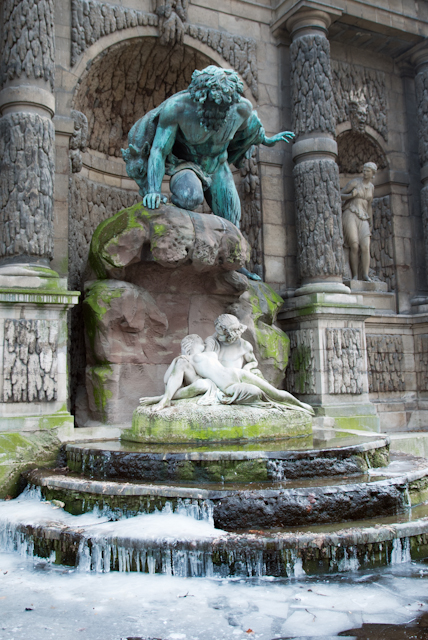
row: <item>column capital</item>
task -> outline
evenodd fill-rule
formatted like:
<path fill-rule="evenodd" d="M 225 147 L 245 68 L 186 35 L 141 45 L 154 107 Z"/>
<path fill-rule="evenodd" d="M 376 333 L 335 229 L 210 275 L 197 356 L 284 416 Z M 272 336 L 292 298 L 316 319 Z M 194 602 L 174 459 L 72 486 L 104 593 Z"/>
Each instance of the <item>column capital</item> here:
<path fill-rule="evenodd" d="M 423 69 L 428 63 L 428 37 L 399 56 L 395 61 L 399 66 L 399 68 L 405 70 L 410 64 L 413 68 L 415 73 L 417 73 Z"/>
<path fill-rule="evenodd" d="M 338 8 L 316 0 L 299 0 L 293 3 L 292 7 L 281 13 L 281 8 L 286 3 L 281 3 L 277 8 L 276 13 L 278 17 L 272 26 L 272 30 L 275 31 L 282 27 L 286 27 L 293 39 L 302 35 L 319 34 L 327 35 L 328 29 L 333 22 L 343 14 L 342 10 Z"/>

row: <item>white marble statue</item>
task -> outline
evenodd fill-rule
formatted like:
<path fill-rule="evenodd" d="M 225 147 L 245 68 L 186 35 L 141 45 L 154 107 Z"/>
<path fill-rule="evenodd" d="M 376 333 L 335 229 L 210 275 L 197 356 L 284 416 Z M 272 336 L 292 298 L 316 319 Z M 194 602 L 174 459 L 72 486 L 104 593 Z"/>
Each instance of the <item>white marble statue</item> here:
<path fill-rule="evenodd" d="M 374 186 L 371 181 L 375 174 L 377 167 L 375 163 L 369 162 L 363 166 L 363 178 L 357 178 L 350 181 L 341 191 L 343 214 L 343 228 L 345 245 L 349 247 L 350 253 L 350 267 L 353 280 L 359 279 L 359 250 L 361 253 L 361 276 L 362 280 L 370 282 L 369 272 L 370 262 L 370 242 L 372 219 L 372 203 L 374 192 Z"/>
<path fill-rule="evenodd" d="M 192 334 L 183 339 L 181 345 L 183 354 L 174 359 L 165 375 L 165 391 L 163 395 L 149 398 L 141 398 L 140 404 L 144 406 L 153 405 L 152 411 L 158 411 L 170 405 L 172 400 L 177 400 L 202 396 L 197 402 L 201 404 L 224 404 L 263 405 L 267 408 L 276 407 L 297 409 L 312 414 L 313 410 L 310 406 L 298 400 L 288 392 L 277 389 L 264 379 L 247 368 L 239 368 L 222 364 L 216 351 L 209 351 L 201 337 L 196 334 Z"/>
<path fill-rule="evenodd" d="M 262 377 L 262 373 L 258 370 L 258 363 L 255 357 L 251 343 L 241 337 L 247 328 L 244 324 L 240 323 L 237 317 L 231 314 L 222 314 L 215 320 L 214 325 L 216 330 L 214 334 L 205 340 L 205 351 L 216 353 L 221 364 L 228 368 L 235 368 L 247 370 Z"/>

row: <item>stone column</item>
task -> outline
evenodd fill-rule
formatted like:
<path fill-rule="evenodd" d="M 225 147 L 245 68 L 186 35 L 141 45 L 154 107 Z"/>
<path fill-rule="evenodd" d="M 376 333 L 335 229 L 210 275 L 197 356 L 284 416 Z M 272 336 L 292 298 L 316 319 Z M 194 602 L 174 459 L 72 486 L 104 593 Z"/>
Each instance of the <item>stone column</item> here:
<path fill-rule="evenodd" d="M 343 267 L 343 241 L 339 173 L 336 161 L 337 153 L 330 62 L 330 46 L 326 35 L 331 19 L 328 13 L 318 10 L 304 9 L 289 17 L 286 23 L 292 37 L 290 52 L 291 61 L 292 107 L 293 128 L 296 138 L 293 148 L 297 239 L 298 243 L 298 265 L 302 285 L 297 294 L 317 292 L 350 292 L 342 283 Z"/>
<path fill-rule="evenodd" d="M 421 180 L 423 185 L 421 191 L 421 205 L 425 244 L 425 255 L 426 265 L 428 265 L 428 47 L 424 47 L 412 56 L 412 61 L 416 67 L 415 84 L 417 105 L 419 132 L 419 156 L 421 168 Z"/>
<path fill-rule="evenodd" d="M 54 221 L 55 133 L 52 119 L 55 111 L 54 84 L 55 59 L 54 40 L 54 0 L 3 0 L 0 11 L 0 325 L 0 433 L 26 432 L 26 441 L 32 449 L 32 458 L 49 459 L 55 456 L 55 448 L 63 434 L 73 429 L 73 419 L 67 409 L 68 391 L 66 354 L 67 340 L 67 309 L 77 303 L 78 294 L 67 291 L 67 282 L 48 266 L 53 255 Z M 3 477 L 13 482 L 14 474 L 19 473 L 19 461 L 11 455 L 11 463 L 2 463 Z M 25 442 L 15 438 L 14 442 Z M 0 496 L 3 490 L 0 482 Z"/>
<path fill-rule="evenodd" d="M 0 78 L 0 265 L 11 263 L 49 265 L 49 261 L 53 256 L 53 213 L 54 163 L 54 128 L 52 120 L 55 107 L 55 99 L 53 94 L 55 62 L 54 57 L 54 0 L 5 0 L 2 4 L 2 36 Z"/>

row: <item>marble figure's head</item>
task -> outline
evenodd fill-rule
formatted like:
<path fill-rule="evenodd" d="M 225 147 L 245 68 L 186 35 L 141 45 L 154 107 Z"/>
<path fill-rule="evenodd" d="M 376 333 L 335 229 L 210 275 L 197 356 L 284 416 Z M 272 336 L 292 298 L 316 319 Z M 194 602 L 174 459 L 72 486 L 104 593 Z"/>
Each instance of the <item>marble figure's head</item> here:
<path fill-rule="evenodd" d="M 221 314 L 215 321 L 216 337 L 220 342 L 231 343 L 235 342 L 247 328 L 244 324 L 240 323 L 237 317 L 231 314 Z"/>
<path fill-rule="evenodd" d="M 196 334 L 190 334 L 183 339 L 181 343 L 181 351 L 183 355 L 191 356 L 195 353 L 201 353 L 205 350 L 205 346 L 204 342 L 200 336 Z"/>
<path fill-rule="evenodd" d="M 372 162 L 368 162 L 363 165 L 363 174 L 364 178 L 368 179 L 373 178 L 377 170 L 377 165 Z"/>
<path fill-rule="evenodd" d="M 192 79 L 188 89 L 192 99 L 198 106 L 198 114 L 200 118 L 201 125 L 207 130 L 212 130 L 217 131 L 223 123 L 232 104 L 239 102 L 243 93 L 244 88 L 243 83 L 235 71 L 211 65 L 200 71 L 196 69 L 192 75 Z"/>

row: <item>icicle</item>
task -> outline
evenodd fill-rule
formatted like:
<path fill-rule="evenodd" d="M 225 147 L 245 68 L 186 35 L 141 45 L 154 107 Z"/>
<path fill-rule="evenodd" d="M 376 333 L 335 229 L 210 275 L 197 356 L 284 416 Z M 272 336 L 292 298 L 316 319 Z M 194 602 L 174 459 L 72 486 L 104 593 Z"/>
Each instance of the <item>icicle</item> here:
<path fill-rule="evenodd" d="M 396 538 L 393 540 L 391 557 L 390 564 L 394 565 L 399 564 L 411 562 L 410 543 L 409 538 L 403 538 L 405 539 Z"/>

